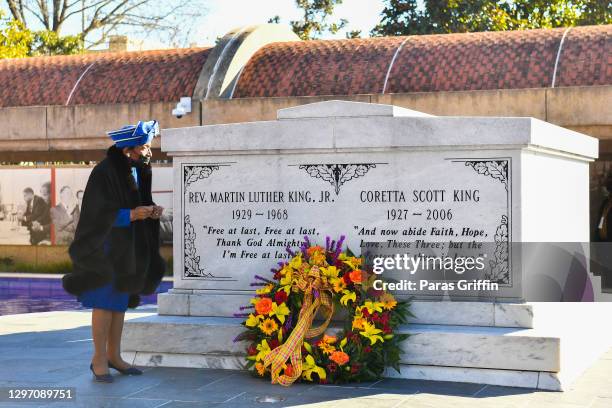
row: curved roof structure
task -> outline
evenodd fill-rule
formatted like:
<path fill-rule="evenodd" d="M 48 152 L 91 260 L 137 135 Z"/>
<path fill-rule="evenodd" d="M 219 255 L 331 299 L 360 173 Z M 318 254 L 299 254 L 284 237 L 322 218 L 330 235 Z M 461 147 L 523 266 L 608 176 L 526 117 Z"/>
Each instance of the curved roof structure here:
<path fill-rule="evenodd" d="M 16 59 L 0 59 L 0 107 L 15 106 L 133 103 L 146 102 L 178 101 L 181 96 L 192 95 L 201 69 L 205 62 L 211 48 L 191 48 L 185 49 L 89 54 L 70 56 L 39 57 Z"/>
<path fill-rule="evenodd" d="M 231 91 L 220 96 L 232 98 L 310 96 L 535 88 L 604 85 L 612 85 L 612 25 L 556 29 L 336 40 L 295 41 L 270 42 L 285 39 L 286 35 L 270 34 L 256 44 L 250 39 L 258 30 L 240 30 L 241 36 L 227 34 L 228 40 L 214 48 L 201 48 L 93 54 L 0 60 L 0 107 L 93 104 L 145 103 L 178 101 L 181 96 L 193 96 L 198 84 L 211 88 L 212 79 L 231 84 Z M 237 51 L 227 52 L 230 47 L 240 48 L 235 42 L 250 44 L 249 58 Z M 219 98 L 218 91 L 211 98 Z"/>
<path fill-rule="evenodd" d="M 240 74 L 233 98 L 330 95 L 480 90 L 495 89 L 542 88 L 554 86 L 612 85 L 612 25 L 555 29 L 377 38 L 327 41 L 283 42 L 270 44 L 256 52 Z"/>

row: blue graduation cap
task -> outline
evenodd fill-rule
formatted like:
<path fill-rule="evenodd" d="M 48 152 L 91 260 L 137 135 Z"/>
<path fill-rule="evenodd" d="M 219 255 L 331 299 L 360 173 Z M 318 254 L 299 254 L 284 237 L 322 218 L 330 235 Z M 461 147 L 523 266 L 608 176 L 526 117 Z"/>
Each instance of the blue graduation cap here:
<path fill-rule="evenodd" d="M 155 120 L 150 121 L 140 121 L 135 125 L 130 125 L 124 126 L 120 129 L 107 132 L 107 134 L 115 143 L 118 148 L 138 146 L 150 143 L 155 136 L 159 135 L 159 123 Z"/>

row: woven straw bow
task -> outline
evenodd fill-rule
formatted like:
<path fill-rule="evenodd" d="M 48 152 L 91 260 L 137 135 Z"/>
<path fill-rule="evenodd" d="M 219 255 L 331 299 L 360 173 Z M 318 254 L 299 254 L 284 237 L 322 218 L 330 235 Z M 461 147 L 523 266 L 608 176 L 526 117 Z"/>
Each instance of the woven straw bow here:
<path fill-rule="evenodd" d="M 293 284 L 293 288 L 304 293 L 304 298 L 297 323 L 291 334 L 284 344 L 271 351 L 264 359 L 264 367 L 271 366 L 271 372 L 272 384 L 278 383 L 284 386 L 289 386 L 299 378 L 302 372 L 302 355 L 301 350 L 304 340 L 321 335 L 329 325 L 334 311 L 331 287 L 328 283 L 323 283 L 318 267 L 312 267 L 307 275 L 301 277 Z M 312 329 L 312 323 L 320 308 L 326 310 L 326 320 L 318 327 Z M 290 376 L 286 374 L 280 375 L 280 373 L 289 358 L 294 372 Z"/>

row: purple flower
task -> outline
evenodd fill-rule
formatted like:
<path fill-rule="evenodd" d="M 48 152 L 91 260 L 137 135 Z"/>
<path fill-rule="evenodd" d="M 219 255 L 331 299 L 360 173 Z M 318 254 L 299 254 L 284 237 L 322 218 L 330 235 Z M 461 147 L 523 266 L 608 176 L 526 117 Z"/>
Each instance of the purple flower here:
<path fill-rule="evenodd" d="M 346 235 L 341 235 L 339 240 L 338 243 L 337 250 L 340 250 L 346 237 L 344 236 Z"/>
<path fill-rule="evenodd" d="M 249 309 L 253 309 L 254 307 L 254 305 L 251 305 L 247 306 L 242 306 L 239 308 L 241 311 Z"/>
<path fill-rule="evenodd" d="M 305 235 L 304 238 L 305 243 L 308 248 L 309 246 L 310 248 L 311 244 L 307 235 Z"/>
<path fill-rule="evenodd" d="M 249 313 L 234 313 L 233 316 L 236 317 L 242 317 L 240 318 L 248 317 L 249 315 Z"/>
<path fill-rule="evenodd" d="M 295 256 L 295 252 L 293 251 L 292 250 L 289 245 L 286 248 L 286 250 L 292 257 Z"/>
<path fill-rule="evenodd" d="M 338 243 L 336 249 L 334 253 L 333 260 L 335 262 L 339 256 L 341 252 L 342 246 L 345 239 L 345 235 L 341 235 L 340 240 L 339 238 Z"/>
<path fill-rule="evenodd" d="M 326 236 L 326 248 L 325 246 L 326 252 L 329 251 L 330 239 L 330 237 L 328 236 Z"/>
<path fill-rule="evenodd" d="M 287 319 L 284 326 L 286 330 L 289 330 L 291 328 L 292 320 L 292 315 L 290 314 Z"/>
<path fill-rule="evenodd" d="M 274 283 L 274 282 L 266 278 L 259 275 L 254 275 L 255 279 L 263 281 L 267 283 Z"/>

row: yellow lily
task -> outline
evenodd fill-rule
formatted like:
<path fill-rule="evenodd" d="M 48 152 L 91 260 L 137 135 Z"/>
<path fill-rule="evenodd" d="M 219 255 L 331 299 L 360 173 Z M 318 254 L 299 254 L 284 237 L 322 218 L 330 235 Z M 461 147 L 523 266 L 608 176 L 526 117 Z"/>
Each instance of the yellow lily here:
<path fill-rule="evenodd" d="M 364 302 L 364 307 L 367 308 L 367 309 L 369 313 L 373 313 L 374 311 L 381 312 L 382 312 L 382 309 L 383 303 L 379 302 L 373 302 L 369 300 L 368 300 Z"/>
<path fill-rule="evenodd" d="M 291 273 L 292 269 L 288 264 L 286 265 L 284 265 L 282 269 L 280 271 L 280 276 L 283 276 L 287 274 L 287 273 Z"/>
<path fill-rule="evenodd" d="M 256 361 L 260 361 L 264 359 L 271 351 L 270 347 L 265 339 L 263 339 L 261 343 L 257 345 L 258 354 L 256 356 Z"/>
<path fill-rule="evenodd" d="M 274 286 L 274 284 L 268 284 L 261 288 L 256 290 L 256 294 L 263 295 L 269 293 L 270 293 Z"/>
<path fill-rule="evenodd" d="M 363 315 L 362 311 L 364 307 L 365 306 L 357 306 L 355 309 L 355 317 L 363 317 Z"/>
<path fill-rule="evenodd" d="M 314 372 L 318 375 L 320 379 L 326 379 L 326 374 L 325 370 L 321 367 L 316 365 L 314 358 L 310 355 L 308 355 L 303 363 L 302 372 L 302 376 L 309 381 L 312 381 L 312 373 Z"/>
<path fill-rule="evenodd" d="M 362 259 L 360 258 L 344 256 L 345 257 L 340 256 L 339 259 L 344 263 L 353 269 L 358 269 L 362 262 Z"/>
<path fill-rule="evenodd" d="M 384 341 L 383 337 L 378 334 L 382 332 L 382 330 L 378 329 L 372 324 L 366 321 L 362 324 L 364 325 L 364 330 L 360 332 L 361 335 L 369 339 L 372 345 L 376 343 L 376 341 L 380 340 L 381 342 L 385 342 Z"/>
<path fill-rule="evenodd" d="M 280 284 L 284 286 L 290 286 L 292 282 L 293 276 L 292 270 L 291 269 L 287 269 L 287 271 L 284 275 L 280 280 Z"/>
<path fill-rule="evenodd" d="M 339 278 L 338 277 L 339 272 L 338 269 L 334 266 L 331 266 L 327 267 L 321 267 L 320 269 L 323 275 L 329 279 Z"/>
<path fill-rule="evenodd" d="M 276 315 L 281 324 L 285 322 L 285 316 L 287 316 L 290 312 L 289 308 L 287 307 L 285 303 L 280 303 L 282 304 L 278 305 L 274 301 L 272 304 L 272 311 L 270 312 L 270 316 L 272 316 Z"/>
<path fill-rule="evenodd" d="M 245 323 L 246 326 L 249 327 L 254 327 L 258 325 L 259 325 L 260 320 L 264 317 L 262 315 L 258 315 L 250 314 L 247 319 Z"/>
<path fill-rule="evenodd" d="M 356 293 L 348 290 L 343 290 L 344 295 L 341 297 L 340 302 L 342 305 L 347 306 L 349 300 L 352 300 L 354 303 L 356 300 Z"/>
<path fill-rule="evenodd" d="M 302 264 L 301 252 L 300 254 L 295 256 L 289 263 L 289 266 L 294 269 L 299 269 Z"/>

